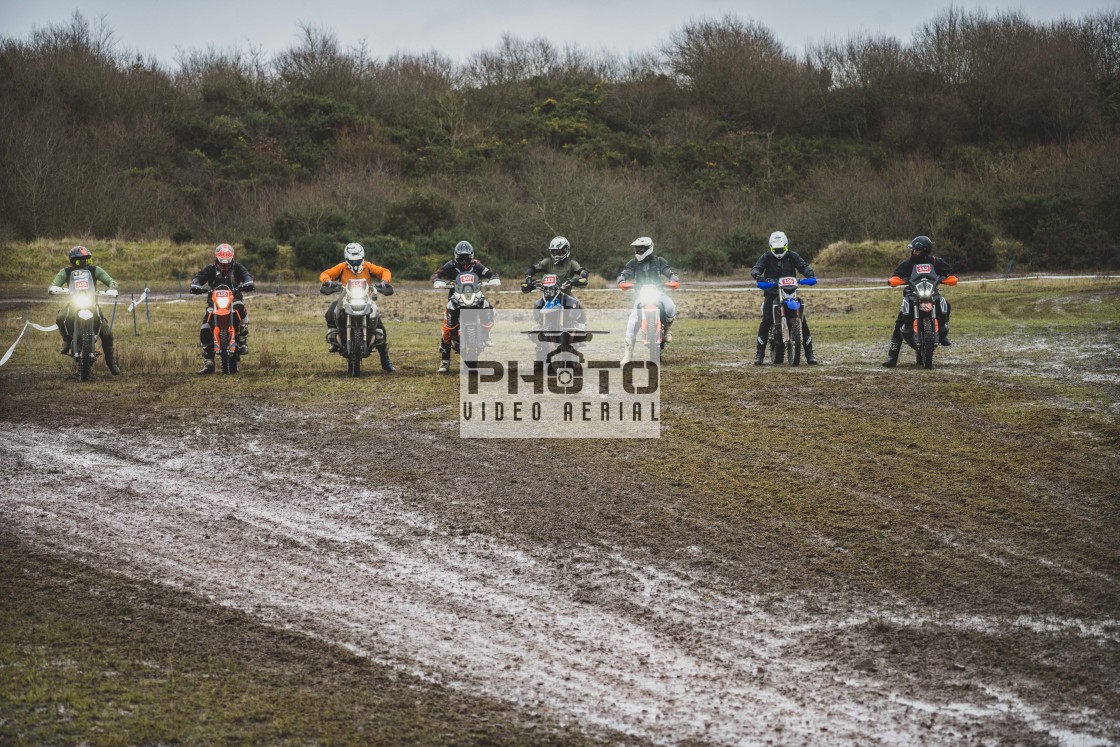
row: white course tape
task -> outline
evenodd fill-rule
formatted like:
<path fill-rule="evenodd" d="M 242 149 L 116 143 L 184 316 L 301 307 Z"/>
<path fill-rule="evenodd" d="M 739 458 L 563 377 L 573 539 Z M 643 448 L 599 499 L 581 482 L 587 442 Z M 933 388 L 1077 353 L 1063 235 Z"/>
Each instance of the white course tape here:
<path fill-rule="evenodd" d="M 30 327 L 39 331 L 48 332 L 57 331 L 58 327 L 57 324 L 49 326 L 43 326 L 27 321 L 22 329 L 17 339 L 7 351 L 0 360 L 0 366 L 3 366 L 10 358 L 26 332 L 27 328 Z"/>
<path fill-rule="evenodd" d="M 957 284 L 970 284 L 1041 280 L 1076 280 L 1099 279 L 1120 279 L 1120 275 L 1110 274 L 1101 274 L 1097 275 L 1033 275 L 1009 278 L 996 277 L 967 280 L 960 280 Z M 870 286 L 824 287 L 818 285 L 810 287 L 809 293 L 827 292 L 854 291 L 899 290 L 884 283 Z M 672 293 L 707 292 L 739 292 L 750 291 L 761 292 L 755 285 L 748 286 L 720 287 L 683 287 L 676 289 Z M 603 288 L 599 289 L 580 289 L 580 293 L 609 292 L 619 292 L 618 288 Z M 522 292 L 519 289 L 509 291 L 498 291 L 502 294 Z"/>
<path fill-rule="evenodd" d="M 131 313 L 134 309 L 134 308 L 142 303 L 148 298 L 149 290 L 148 288 L 145 288 L 140 297 L 131 303 L 130 304 L 126 312 L 127 313 Z"/>

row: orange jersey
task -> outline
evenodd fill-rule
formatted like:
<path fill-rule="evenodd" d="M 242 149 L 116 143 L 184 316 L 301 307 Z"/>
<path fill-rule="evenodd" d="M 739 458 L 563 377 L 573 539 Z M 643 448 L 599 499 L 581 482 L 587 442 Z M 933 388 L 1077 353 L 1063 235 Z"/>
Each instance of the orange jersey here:
<path fill-rule="evenodd" d="M 375 265 L 365 260 L 362 273 L 354 273 L 347 262 L 343 262 L 322 272 L 319 277 L 321 284 L 332 280 L 344 283 L 353 278 L 364 278 L 373 283 L 375 278 L 386 283 L 391 283 L 391 270 Z"/>

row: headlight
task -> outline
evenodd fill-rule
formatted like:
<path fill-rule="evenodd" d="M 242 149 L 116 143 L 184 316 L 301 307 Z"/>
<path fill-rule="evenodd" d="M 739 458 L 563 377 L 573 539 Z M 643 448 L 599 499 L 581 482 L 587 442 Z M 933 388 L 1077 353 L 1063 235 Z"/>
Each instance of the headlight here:
<path fill-rule="evenodd" d="M 919 299 L 927 300 L 933 297 L 934 284 L 926 280 L 916 283 L 915 290 Z"/>
<path fill-rule="evenodd" d="M 74 306 L 80 309 L 87 309 L 92 307 L 94 302 L 93 298 L 88 295 L 76 295 L 72 297 Z"/>
<path fill-rule="evenodd" d="M 78 317 L 85 321 L 87 321 L 93 318 L 93 313 L 88 309 L 84 308 L 78 311 Z"/>
<path fill-rule="evenodd" d="M 661 294 L 659 290 L 656 286 L 648 285 L 642 287 L 639 291 L 638 296 L 638 300 L 641 305 L 655 305 L 659 303 Z"/>

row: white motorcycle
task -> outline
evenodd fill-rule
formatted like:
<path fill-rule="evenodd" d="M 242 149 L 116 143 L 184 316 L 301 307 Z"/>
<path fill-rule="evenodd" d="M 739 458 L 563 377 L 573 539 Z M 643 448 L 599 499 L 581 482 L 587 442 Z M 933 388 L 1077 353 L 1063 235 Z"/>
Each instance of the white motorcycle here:
<path fill-rule="evenodd" d="M 336 312 L 338 326 L 340 355 L 347 359 L 349 376 L 360 376 L 363 359 L 369 355 L 372 348 L 384 342 L 385 333 L 379 322 L 377 303 L 378 287 L 363 278 L 352 278 L 344 284 L 332 281 L 323 284 L 322 289 L 323 294 L 344 293 Z"/>

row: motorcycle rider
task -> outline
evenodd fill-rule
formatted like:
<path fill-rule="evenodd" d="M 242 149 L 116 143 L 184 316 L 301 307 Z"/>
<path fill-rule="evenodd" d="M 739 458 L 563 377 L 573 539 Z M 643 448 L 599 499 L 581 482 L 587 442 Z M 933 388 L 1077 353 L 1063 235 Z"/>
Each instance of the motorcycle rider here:
<path fill-rule="evenodd" d="M 539 272 L 546 276 L 555 274 L 557 282 L 556 287 L 544 287 L 542 297 L 535 302 L 534 307 L 536 317 L 547 302 L 559 297 L 560 304 L 564 309 L 574 311 L 571 317 L 573 324 L 583 324 L 582 305 L 573 293 L 568 292 L 570 288 L 586 288 L 589 274 L 571 255 L 571 244 L 564 236 L 557 236 L 549 244 L 549 256 L 527 268 L 521 290 L 526 293 L 532 292 L 536 287 L 535 275 Z"/>
<path fill-rule="evenodd" d="M 55 288 L 68 290 L 70 277 L 75 270 L 84 269 L 92 272 L 95 287 L 98 281 L 108 287 L 107 295 L 114 296 L 118 295 L 118 284 L 102 267 L 93 265 L 92 253 L 85 246 L 74 246 L 69 253 L 69 266 L 63 268 L 57 273 L 48 289 L 48 293 L 56 293 Z M 106 364 L 112 375 L 120 375 L 120 369 L 115 357 L 114 342 L 112 331 L 106 321 L 104 314 L 98 305 L 98 313 L 100 317 L 100 338 Z M 66 355 L 70 353 L 73 335 L 74 321 L 70 314 L 71 306 L 66 304 L 59 312 L 56 318 L 59 333 L 62 339 L 61 354 Z"/>
<path fill-rule="evenodd" d="M 372 286 L 375 281 L 380 281 L 380 292 L 387 297 L 395 292 L 391 285 L 391 271 L 387 268 L 376 265 L 366 260 L 364 247 L 359 243 L 348 243 L 344 249 L 344 261 L 322 272 L 318 278 L 322 284 L 321 292 L 325 294 L 330 292 L 333 283 L 343 284 L 352 279 L 366 279 Z M 328 329 L 327 340 L 330 346 L 329 352 L 337 352 L 342 348 L 338 335 L 338 329 L 344 322 L 342 309 L 337 298 L 324 313 Z M 390 373 L 396 370 L 389 357 L 387 346 L 387 334 L 382 319 L 379 314 L 374 325 L 368 328 L 366 344 L 369 348 L 379 328 L 381 332 L 382 342 L 376 346 L 379 354 L 382 369 Z"/>
<path fill-rule="evenodd" d="M 671 328 L 676 316 L 676 305 L 664 292 L 664 286 L 668 283 L 675 287 L 680 280 L 666 259 L 653 255 L 654 243 L 650 237 L 643 236 L 636 239 L 630 246 L 634 249 L 635 257 L 627 262 L 617 279 L 617 283 L 633 282 L 635 286 L 654 285 L 661 289 L 658 301 L 661 311 L 662 333 L 663 344 L 672 341 Z M 624 344 L 623 364 L 629 362 L 640 321 L 638 306 L 636 303 L 628 320 Z"/>
<path fill-rule="evenodd" d="M 441 265 L 431 277 L 432 282 L 442 280 L 452 284 L 460 273 L 471 272 L 487 280 L 498 278 L 498 274 L 475 259 L 473 246 L 468 241 L 459 241 L 454 247 L 452 259 Z M 453 298 L 454 288 L 450 287 L 442 331 L 442 338 L 439 348 L 441 362 L 437 372 L 446 374 L 450 369 L 450 356 L 453 345 L 458 350 L 458 332 L 460 309 L 457 301 Z M 486 322 L 482 325 L 487 338 L 486 343 L 490 344 L 488 336 L 489 330 L 493 325 L 493 309 L 488 300 L 483 300 L 483 309 L 487 309 Z M 452 336 L 455 332 L 454 341 Z"/>
<path fill-rule="evenodd" d="M 769 238 L 769 250 L 762 254 L 751 269 L 751 275 L 757 281 L 775 282 L 782 277 L 795 277 L 799 271 L 805 278 L 815 278 L 815 273 L 809 264 L 796 252 L 789 249 L 787 235 L 781 231 L 774 231 Z M 762 318 L 758 332 L 754 365 L 763 365 L 767 339 L 774 322 L 773 315 L 775 300 L 779 292 L 776 286 L 764 290 L 764 298 L 762 306 Z M 802 336 L 806 363 L 810 365 L 819 364 L 814 354 L 812 337 L 804 314 L 802 314 Z"/>
<path fill-rule="evenodd" d="M 255 282 L 246 268 L 240 263 L 235 261 L 235 252 L 229 244 L 223 243 L 216 247 L 214 253 L 214 262 L 200 269 L 191 280 L 190 294 L 208 293 L 207 309 L 200 328 L 200 344 L 205 365 L 197 373 L 201 375 L 214 373 L 214 355 L 212 334 L 208 321 L 213 309 L 213 302 L 209 292 L 221 285 L 229 287 L 234 293 L 233 309 L 236 313 L 234 317 L 237 333 L 237 344 L 242 355 L 248 354 L 247 338 L 249 325 L 247 308 L 243 300 L 243 293 L 255 290 Z"/>
<path fill-rule="evenodd" d="M 893 276 L 887 281 L 893 287 L 906 284 L 916 264 L 932 264 L 934 271 L 942 281 L 954 276 L 951 266 L 940 257 L 932 256 L 933 242 L 928 236 L 920 235 L 910 241 L 907 247 L 912 254 L 895 268 Z M 913 291 L 906 285 L 900 311 L 896 319 L 887 358 L 882 365 L 889 368 L 897 365 L 899 354 L 904 337 L 909 338 L 914 334 L 911 330 L 904 330 L 911 313 L 910 305 L 913 301 Z M 939 343 L 944 346 L 951 346 L 948 337 L 949 327 L 950 303 L 938 293 L 935 311 L 939 324 Z"/>

